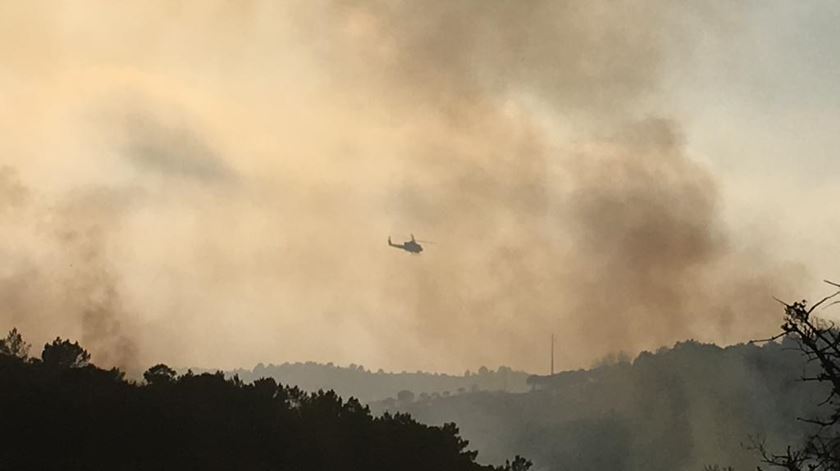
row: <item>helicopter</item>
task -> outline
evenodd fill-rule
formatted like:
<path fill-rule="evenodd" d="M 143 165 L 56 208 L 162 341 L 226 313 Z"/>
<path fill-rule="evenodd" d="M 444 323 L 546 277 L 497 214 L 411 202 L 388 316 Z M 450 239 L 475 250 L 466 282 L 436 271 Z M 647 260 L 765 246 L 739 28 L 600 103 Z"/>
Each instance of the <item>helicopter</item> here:
<path fill-rule="evenodd" d="M 424 250 L 419 242 L 430 243 L 427 241 L 417 241 L 412 233 L 411 235 L 411 239 L 401 244 L 394 244 L 392 241 L 390 235 L 388 238 L 388 246 L 396 248 L 401 249 L 413 254 L 420 254 Z"/>

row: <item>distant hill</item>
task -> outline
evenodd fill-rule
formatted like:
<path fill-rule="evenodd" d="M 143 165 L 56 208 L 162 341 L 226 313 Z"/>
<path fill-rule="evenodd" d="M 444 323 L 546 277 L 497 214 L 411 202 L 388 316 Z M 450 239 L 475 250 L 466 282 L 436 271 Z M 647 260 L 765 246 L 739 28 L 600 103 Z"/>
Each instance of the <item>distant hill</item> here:
<path fill-rule="evenodd" d="M 372 372 L 361 366 L 353 365 L 346 367 L 310 362 L 304 363 L 286 363 L 279 365 L 267 365 L 260 364 L 251 370 L 241 369 L 225 372 L 227 377 L 237 376 L 246 383 L 261 378 L 272 378 L 283 384 L 295 385 L 306 391 L 331 390 L 344 397 L 354 397 L 364 403 L 391 399 L 396 400 L 401 391 L 406 398 L 406 390 L 418 398 L 444 397 L 478 391 L 494 391 L 523 392 L 529 389 L 527 382 L 529 374 L 521 371 L 516 371 L 503 366 L 494 371 L 483 367 L 476 373 L 466 372 L 463 376 L 420 372 L 412 372 L 391 373 L 382 371 Z M 193 369 L 194 372 L 208 372 L 209 370 Z"/>
<path fill-rule="evenodd" d="M 479 461 L 490 462 L 518 453 L 533 459 L 535 470 L 664 470 L 702 470 L 708 464 L 732 465 L 737 470 L 756 469 L 757 455 L 744 447 L 752 436 L 763 435 L 771 447 L 800 441 L 807 426 L 795 419 L 801 416 L 811 416 L 826 393 L 810 383 L 800 382 L 804 363 L 799 353 L 774 342 L 765 346 L 741 345 L 725 348 L 693 342 L 685 342 L 654 353 L 643 353 L 632 361 L 622 361 L 592 369 L 566 372 L 551 376 L 531 376 L 528 381 L 534 390 L 526 393 L 478 392 L 448 397 L 416 399 L 412 401 L 382 401 L 371 406 L 375 412 L 406 411 L 422 423 L 435 424 L 451 421 L 458 423 L 465 438 L 479 450 Z"/>

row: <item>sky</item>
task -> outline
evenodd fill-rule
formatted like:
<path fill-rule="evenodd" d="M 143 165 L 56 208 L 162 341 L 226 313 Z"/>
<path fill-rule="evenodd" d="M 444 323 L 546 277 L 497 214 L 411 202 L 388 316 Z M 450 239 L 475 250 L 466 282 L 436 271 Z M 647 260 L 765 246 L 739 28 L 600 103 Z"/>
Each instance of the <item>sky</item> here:
<path fill-rule="evenodd" d="M 18 327 L 37 348 L 56 336 L 79 339 L 99 364 L 140 371 L 152 363 L 223 368 L 308 360 L 395 370 L 456 371 L 505 365 L 537 372 L 547 371 L 550 334 L 557 335 L 557 368 L 582 368 L 613 352 L 639 353 L 689 338 L 726 344 L 774 334 L 781 313 L 771 297 L 812 299 L 827 292 L 821 280 L 837 276 L 839 218 L 831 210 L 840 163 L 834 156 L 840 134 L 840 61 L 835 54 L 840 7 L 834 2 L 745 1 L 679 5 L 674 2 L 461 0 L 454 2 L 360 1 L 230 1 L 126 2 L 68 1 L 0 2 L 0 256 L 0 328 Z M 431 243 L 419 257 L 387 247 L 387 237 L 403 240 L 412 234 Z"/>

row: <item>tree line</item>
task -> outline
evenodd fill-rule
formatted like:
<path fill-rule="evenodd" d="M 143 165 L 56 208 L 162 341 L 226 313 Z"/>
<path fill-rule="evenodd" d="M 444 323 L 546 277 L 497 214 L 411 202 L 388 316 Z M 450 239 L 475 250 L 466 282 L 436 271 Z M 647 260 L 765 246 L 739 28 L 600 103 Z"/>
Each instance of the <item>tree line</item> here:
<path fill-rule="evenodd" d="M 0 470 L 100 470 L 197 469 L 208 470 L 378 470 L 527 471 L 531 462 L 519 456 L 499 466 L 481 465 L 453 422 L 438 427 L 420 424 L 407 414 L 385 414 L 375 416 L 355 398 L 343 399 L 332 391 L 305 392 L 297 387 L 278 384 L 273 378 L 263 378 L 247 383 L 236 377 L 226 379 L 221 372 L 179 375 L 163 363 L 147 369 L 141 382 L 128 381 L 119 369 L 102 369 L 91 363 L 91 355 L 76 342 L 58 338 L 44 346 L 40 359 L 29 356 L 30 347 L 15 328 L 0 343 Z"/>
<path fill-rule="evenodd" d="M 128 381 L 120 369 L 102 369 L 91 363 L 91 356 L 79 343 L 59 338 L 44 345 L 40 358 L 29 357 L 30 346 L 15 328 L 0 343 L 0 471 L 23 470 L 151 469 L 332 470 L 378 470 L 527 471 L 532 463 L 519 455 L 499 466 L 481 465 L 454 422 L 439 426 L 424 425 L 402 411 L 374 414 L 356 399 L 343 399 L 333 391 L 306 392 L 265 377 L 247 383 L 236 376 L 227 379 L 222 373 L 180 374 L 162 363 L 146 370 L 141 381 Z M 442 399 L 448 405 L 470 400 L 469 408 L 479 410 L 502 399 L 528 433 L 517 435 L 520 448 L 542 439 L 552 440 L 551 456 L 539 457 L 558 469 L 685 469 L 687 454 L 675 453 L 699 427 L 709 427 L 735 414 L 746 424 L 763 425 L 767 431 L 778 427 L 773 413 L 781 408 L 800 416 L 785 427 L 792 434 L 783 441 L 768 442 L 760 432 L 748 438 L 736 430 L 708 445 L 721 450 L 728 440 L 751 449 L 762 463 L 758 469 L 776 468 L 791 471 L 840 471 L 840 329 L 818 311 L 839 302 L 840 290 L 810 305 L 805 300 L 783 304 L 784 318 L 779 335 L 767 340 L 763 348 L 745 346 L 727 349 L 690 342 L 661 354 L 642 354 L 634 361 L 602 366 L 591 374 L 560 374 L 542 389 L 529 394 L 477 393 Z M 755 396 L 759 388 L 728 389 L 725 394 L 698 394 L 715 381 L 741 385 L 746 381 L 762 383 L 765 396 Z M 608 410 L 601 406 L 611 397 L 631 404 L 634 397 L 645 399 L 635 415 L 623 416 L 621 406 Z M 799 384 L 819 386 L 785 396 L 794 382 L 783 373 L 796 368 L 803 373 Z M 651 439 L 650 453 L 629 457 L 627 443 Z M 527 419 L 534 403 L 514 401 L 514 397 L 541 399 L 538 420 Z M 714 408 L 691 414 L 692 396 L 714 404 Z M 567 445 L 586 436 L 594 447 L 584 453 Z M 516 428 L 488 422 L 495 434 L 502 438 Z M 550 421 L 554 414 L 567 414 L 575 420 L 562 424 Z M 805 361 L 792 362 L 791 349 L 799 350 Z M 752 412 L 745 415 L 742 398 L 750 398 Z M 430 403 L 409 401 L 418 413 Z M 707 470 L 732 470 L 724 458 L 726 466 L 712 465 Z M 590 408 L 599 415 L 590 419 L 585 415 Z M 499 414 L 480 414 L 489 420 Z"/>

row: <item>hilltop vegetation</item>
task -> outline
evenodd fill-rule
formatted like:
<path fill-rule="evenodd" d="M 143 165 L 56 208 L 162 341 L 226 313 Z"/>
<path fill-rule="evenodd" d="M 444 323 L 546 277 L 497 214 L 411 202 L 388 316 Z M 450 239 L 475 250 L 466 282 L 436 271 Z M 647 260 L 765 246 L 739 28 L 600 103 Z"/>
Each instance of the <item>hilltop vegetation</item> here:
<path fill-rule="evenodd" d="M 148 369 L 142 382 L 127 381 L 119 370 L 103 370 L 90 363 L 90 357 L 80 345 L 59 339 L 45 346 L 41 359 L 28 359 L 26 343 L 15 330 L 0 345 L 0 445 L 0 470 L 70 469 L 356 469 L 524 470 L 529 466 L 523 458 L 500 468 L 477 464 L 477 449 L 482 463 L 504 462 L 507 457 L 522 455 L 533 459 L 538 470 L 663 470 L 702 469 L 706 463 L 723 463 L 739 469 L 754 469 L 760 456 L 743 446 L 751 436 L 762 435 L 770 448 L 800 441 L 806 427 L 795 418 L 813 416 L 826 388 L 797 381 L 804 372 L 802 358 L 789 341 L 762 346 L 742 345 L 725 348 L 693 342 L 678 343 L 675 347 L 639 355 L 633 362 L 621 359 L 595 368 L 527 378 L 532 391 L 515 393 L 498 390 L 464 390 L 451 395 L 398 392 L 398 400 L 388 399 L 366 406 L 355 398 L 345 400 L 334 391 L 306 392 L 299 387 L 282 385 L 272 378 L 225 377 L 221 372 L 179 374 L 163 364 Z M 284 365 L 274 371 L 299 371 L 315 382 L 314 372 L 326 373 L 322 380 L 376 392 L 391 380 L 393 389 L 407 387 L 406 377 L 426 388 L 474 377 L 500 379 L 506 370 L 459 377 L 439 375 L 370 373 L 360 368 L 338 368 L 328 365 Z"/>
<path fill-rule="evenodd" d="M 265 377 L 248 382 L 235 375 L 228 378 L 221 372 L 180 374 L 163 364 L 147 369 L 142 382 L 126 381 L 121 370 L 103 370 L 90 363 L 90 356 L 79 344 L 60 339 L 45 345 L 40 359 L 28 358 L 29 347 L 14 329 L 0 344 L 0 470 L 105 469 L 382 470 L 527 471 L 532 463 L 519 455 L 533 458 L 536 470 L 608 470 L 622 471 L 762 469 L 763 465 L 794 471 L 838 471 L 840 465 L 840 332 L 833 323 L 811 316 L 815 307 L 840 295 L 840 291 L 809 308 L 804 301 L 787 305 L 780 341 L 722 347 L 690 341 L 634 358 L 616 357 L 591 369 L 526 378 L 532 390 L 524 392 L 470 390 L 453 395 L 398 393 L 398 401 L 391 398 L 367 406 L 353 398 L 345 400 L 333 391 L 306 392 Z M 358 368 L 337 370 L 356 373 L 356 380 L 380 376 Z M 334 366 L 298 365 L 305 372 L 335 370 Z M 482 452 L 481 463 L 506 462 L 501 468 L 478 463 L 478 452 L 467 449 L 469 443 Z M 494 373 L 483 369 L 479 375 L 497 378 L 510 373 L 502 369 Z"/>
<path fill-rule="evenodd" d="M 45 346 L 41 359 L 28 359 L 26 343 L 15 330 L 0 344 L 0 470 L 146 470 L 150 469 L 263 470 L 382 470 L 525 471 L 529 463 L 520 457 L 500 468 L 476 464 L 476 451 L 469 451 L 456 426 L 450 423 L 439 427 L 420 424 L 405 414 L 385 414 L 376 418 L 357 399 L 343 399 L 332 391 L 307 393 L 296 387 L 280 385 L 270 378 L 247 383 L 237 378 L 226 379 L 223 374 L 180 374 L 162 364 L 147 370 L 143 383 L 128 382 L 118 369 L 104 370 L 90 364 L 90 356 L 79 344 L 59 339 Z"/>

